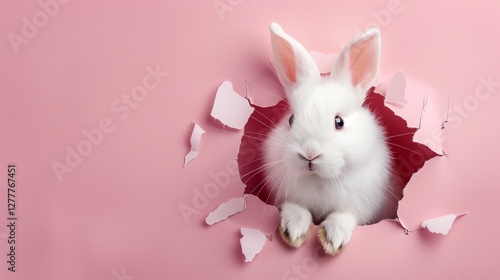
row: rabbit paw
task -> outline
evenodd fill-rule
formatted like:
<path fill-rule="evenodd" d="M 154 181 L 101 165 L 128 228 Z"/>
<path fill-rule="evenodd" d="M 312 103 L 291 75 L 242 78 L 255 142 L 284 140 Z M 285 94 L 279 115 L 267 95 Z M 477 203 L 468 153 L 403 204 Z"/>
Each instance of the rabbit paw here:
<path fill-rule="evenodd" d="M 279 227 L 279 231 L 282 238 L 286 243 L 292 247 L 297 248 L 301 247 L 304 242 L 309 238 L 310 232 L 314 225 L 312 222 L 312 216 L 310 212 L 305 208 L 301 206 L 295 204 L 289 203 L 285 203 L 281 206 L 281 210 L 280 214 L 281 218 L 281 222 Z"/>
<path fill-rule="evenodd" d="M 325 252 L 330 255 L 335 255 L 342 249 L 347 245 L 352 235 L 354 229 L 357 223 L 354 215 L 347 213 L 332 213 L 322 222 L 318 230 L 317 234 L 321 244 Z"/>

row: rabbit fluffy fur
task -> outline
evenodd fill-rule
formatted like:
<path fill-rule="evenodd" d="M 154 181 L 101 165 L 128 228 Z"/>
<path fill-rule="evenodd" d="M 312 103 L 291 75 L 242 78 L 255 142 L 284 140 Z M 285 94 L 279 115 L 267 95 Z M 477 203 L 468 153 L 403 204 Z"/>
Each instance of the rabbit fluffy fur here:
<path fill-rule="evenodd" d="M 264 142 L 264 167 L 266 179 L 276 197 L 276 202 L 280 208 L 281 220 L 279 230 L 284 241 L 294 247 L 300 247 L 307 239 L 314 223 L 319 223 L 318 236 L 326 253 L 334 255 L 349 242 L 354 228 L 358 225 L 368 224 L 380 219 L 384 206 L 389 199 L 389 183 L 391 175 L 390 153 L 385 140 L 384 130 L 378 123 L 376 117 L 366 108 L 362 106 L 367 92 L 377 78 L 380 52 L 380 35 L 377 29 L 370 29 L 350 42 L 343 50 L 329 76 L 322 76 L 311 57 L 303 46 L 284 32 L 278 24 L 272 23 L 270 27 L 275 66 L 280 80 L 284 87 L 291 111 L 269 134 Z"/>

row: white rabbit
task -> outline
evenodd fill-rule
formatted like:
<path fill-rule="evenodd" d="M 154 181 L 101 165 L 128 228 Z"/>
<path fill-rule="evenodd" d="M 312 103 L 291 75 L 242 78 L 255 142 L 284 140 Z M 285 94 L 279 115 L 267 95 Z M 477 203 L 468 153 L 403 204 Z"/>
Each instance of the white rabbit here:
<path fill-rule="evenodd" d="M 356 226 L 371 223 L 381 218 L 383 207 L 391 200 L 389 185 L 392 172 L 390 152 L 386 143 L 384 131 L 379 125 L 374 115 L 366 108 L 362 106 L 366 93 L 377 79 L 380 53 L 380 35 L 378 29 L 370 29 L 349 43 L 340 54 L 330 75 L 322 77 L 310 55 L 302 45 L 284 32 L 276 22 L 270 24 L 272 46 L 276 69 L 280 80 L 284 87 L 291 111 L 269 134 L 264 142 L 264 162 L 265 178 L 276 198 L 276 202 L 280 207 L 281 219 L 279 230 L 284 241 L 296 248 L 300 247 L 308 238 L 314 222 L 319 223 L 318 236 L 326 253 L 333 255 L 348 243 Z"/>

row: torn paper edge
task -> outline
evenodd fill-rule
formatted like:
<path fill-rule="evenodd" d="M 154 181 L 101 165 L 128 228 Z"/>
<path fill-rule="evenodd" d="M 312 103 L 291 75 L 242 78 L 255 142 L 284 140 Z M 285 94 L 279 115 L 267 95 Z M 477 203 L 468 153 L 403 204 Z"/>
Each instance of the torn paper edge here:
<path fill-rule="evenodd" d="M 405 120 L 409 127 L 418 129 L 413 136 L 413 141 L 426 146 L 434 152 L 441 156 L 446 154 L 444 150 L 441 138 L 437 137 L 438 133 L 445 133 L 444 131 L 440 132 L 445 127 L 444 125 L 447 121 L 447 116 L 443 119 L 445 109 L 440 112 L 437 94 L 433 88 L 425 84 L 417 81 L 413 81 L 412 85 L 419 85 L 434 93 L 433 95 L 428 93 L 422 97 L 422 105 L 418 118 L 415 112 L 411 115 L 412 110 L 405 110 L 408 103 L 405 97 L 408 87 L 406 75 L 401 71 L 394 74 L 391 78 L 384 82 L 377 85 L 374 91 L 384 96 L 384 104 L 398 116 Z M 428 106 L 432 106 L 431 110 L 426 110 Z M 418 123 L 414 124 L 417 119 Z M 449 99 L 448 106 L 449 108 Z"/>
<path fill-rule="evenodd" d="M 409 123 L 409 121 L 413 119 L 417 119 L 416 115 L 415 117 L 410 117 L 417 114 L 403 114 L 403 112 L 407 113 L 407 111 L 398 109 L 404 109 L 408 103 L 405 97 L 407 90 L 408 84 L 406 76 L 402 71 L 397 72 L 384 82 L 381 82 L 374 86 L 374 92 L 384 96 L 384 104 L 390 109 L 398 116 L 407 121 L 409 128 L 419 128 L 421 123 L 422 117 L 422 111 L 424 111 L 424 107 L 420 109 L 419 120 L 419 124 L 412 124 L 413 122 Z M 428 101 L 424 100 L 429 98 L 429 93 L 422 98 L 424 104 Z M 419 84 L 424 84 L 415 81 L 413 82 Z"/>
<path fill-rule="evenodd" d="M 260 106 L 258 107 L 266 108 L 274 106 L 284 99 L 285 99 L 285 93 L 281 85 L 277 85 L 282 94 L 276 93 L 271 92 L 271 91 L 255 87 L 251 82 L 245 80 L 245 97 L 247 98 L 251 105 Z M 262 101 L 258 96 L 258 94 L 252 94 L 255 92 L 263 93 L 272 97 L 270 98 L 268 97 L 266 101 Z"/>
<path fill-rule="evenodd" d="M 254 109 L 250 104 L 248 98 L 243 97 L 234 91 L 232 83 L 229 81 L 224 81 L 218 88 L 211 112 L 211 116 L 219 121 L 223 124 L 235 129 L 239 130 L 243 129 Z"/>
<path fill-rule="evenodd" d="M 256 255 L 260 253 L 264 246 L 267 238 L 266 234 L 261 231 L 257 229 L 254 229 L 242 227 L 240 231 L 241 231 L 242 237 L 240 240 L 242 251 L 245 257 L 245 262 L 252 262 Z"/>
<path fill-rule="evenodd" d="M 202 135 L 206 133 L 195 121 L 194 125 L 190 139 L 190 143 L 191 147 L 189 152 L 187 153 L 185 157 L 184 167 L 186 166 L 188 162 L 189 162 L 197 157 L 199 153 L 199 149 Z"/>
<path fill-rule="evenodd" d="M 401 226 L 404 230 L 405 234 L 408 235 L 412 232 L 419 230 L 425 229 L 432 233 L 447 235 L 451 229 L 455 220 L 460 217 L 468 214 L 468 211 L 460 214 L 450 214 L 426 220 L 422 222 L 420 227 L 410 230 L 399 217 L 395 219 L 390 219 L 386 221 L 394 222 Z"/>
<path fill-rule="evenodd" d="M 243 212 L 246 206 L 245 199 L 242 195 L 242 197 L 233 198 L 221 204 L 213 211 L 207 216 L 205 220 L 208 225 L 212 225 L 221 221 L 225 220 L 229 217 L 238 213 Z"/>
<path fill-rule="evenodd" d="M 448 234 L 448 233 L 452 227 L 454 222 L 457 218 L 465 215 L 469 213 L 468 212 L 464 212 L 466 213 L 456 214 L 450 214 L 423 221 L 421 225 L 421 228 L 426 228 L 429 232 L 434 233 L 436 233 L 444 235 Z"/>
<path fill-rule="evenodd" d="M 426 127 L 430 125 L 426 123 L 433 119 L 428 117 L 430 117 L 432 113 L 426 110 L 427 105 L 428 107 L 430 97 L 428 95 L 424 97 L 421 111 L 421 115 L 419 120 L 419 124 L 417 130 L 413 136 L 413 141 L 421 144 L 426 146 L 438 155 L 442 156 L 446 154 L 443 145 L 443 143 L 438 136 L 437 138 L 434 134 L 445 129 L 445 125 L 448 120 L 449 110 L 449 100 L 448 98 L 447 110 L 445 119 L 441 119 L 437 122 L 432 123 L 434 127 Z M 424 130 L 427 132 L 424 135 Z M 433 116 L 438 118 L 439 116 Z M 432 129 L 432 132 L 428 131 Z M 445 133 L 444 131 L 440 133 Z M 430 142 L 431 146 L 430 144 L 426 142 Z"/>

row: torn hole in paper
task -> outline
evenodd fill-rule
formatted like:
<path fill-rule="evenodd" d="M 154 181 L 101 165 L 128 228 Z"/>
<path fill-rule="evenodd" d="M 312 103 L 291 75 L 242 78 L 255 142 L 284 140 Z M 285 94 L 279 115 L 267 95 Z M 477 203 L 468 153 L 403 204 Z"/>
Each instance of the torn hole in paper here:
<path fill-rule="evenodd" d="M 377 115 L 381 124 L 385 128 L 390 149 L 394 159 L 393 164 L 395 172 L 399 175 L 397 184 L 393 191 L 399 200 L 403 198 L 403 191 L 413 174 L 423 167 L 426 161 L 439 154 L 426 146 L 424 141 L 415 141 L 414 137 L 417 131 L 422 128 L 422 111 L 412 111 L 409 105 L 414 104 L 414 100 L 406 98 L 406 78 L 403 73 L 397 73 L 393 77 L 393 81 L 372 89 L 368 92 L 366 101 L 364 105 Z M 249 90 L 249 83 L 247 83 L 246 97 L 252 104 L 252 110 L 244 111 L 245 117 L 236 117 L 241 125 L 245 119 L 244 128 L 245 128 L 238 155 L 238 161 L 240 176 L 245 185 L 245 198 L 251 197 L 269 205 L 276 213 L 276 223 L 267 223 L 273 233 L 279 222 L 279 213 L 277 208 L 273 206 L 274 198 L 269 191 L 269 187 L 264 184 L 264 177 L 261 171 L 262 164 L 261 144 L 267 134 L 282 118 L 289 110 L 285 100 L 273 104 L 260 107 L 252 102 L 256 100 L 255 91 Z M 264 245 L 266 234 L 260 230 L 253 230 L 249 228 L 242 228 L 241 246 L 247 261 L 251 261 Z M 253 216 L 248 207 L 240 212 L 240 208 L 236 207 L 227 211 L 223 216 L 214 220 L 220 221 L 226 219 L 233 214 L 240 213 L 233 218 L 237 220 L 247 216 Z M 398 220 L 397 211 L 398 205 L 394 205 L 387 218 Z M 233 93 L 232 87 L 226 85 L 221 89 L 226 93 Z M 267 94 L 270 92 L 260 91 L 259 94 Z M 262 205 L 255 209 L 266 209 Z M 384 91 L 382 95 L 377 93 Z M 432 222 L 429 227 L 433 228 Z M 241 224 L 246 224 L 246 220 Z"/>
<path fill-rule="evenodd" d="M 364 105 L 377 115 L 380 123 L 386 129 L 387 140 L 393 159 L 394 170 L 399 174 L 398 179 L 392 192 L 396 195 L 399 201 L 403 196 L 403 190 L 413 174 L 423 167 L 424 163 L 428 160 L 438 155 L 424 145 L 412 141 L 417 128 L 408 128 L 405 120 L 395 114 L 388 108 L 384 104 L 384 97 L 374 92 L 372 88 L 368 94 Z M 262 170 L 263 164 L 262 144 L 266 136 L 270 131 L 288 112 L 289 108 L 285 99 L 275 106 L 266 108 L 262 108 L 255 106 L 255 110 L 246 126 L 241 142 L 238 160 L 242 182 L 246 184 L 245 193 L 253 194 L 259 197 L 263 201 L 270 204 L 275 204 L 275 198 L 270 191 L 271 188 L 265 184 L 265 177 Z M 387 218 L 397 218 L 397 205 L 393 205 Z"/>

